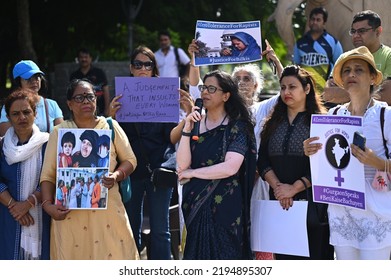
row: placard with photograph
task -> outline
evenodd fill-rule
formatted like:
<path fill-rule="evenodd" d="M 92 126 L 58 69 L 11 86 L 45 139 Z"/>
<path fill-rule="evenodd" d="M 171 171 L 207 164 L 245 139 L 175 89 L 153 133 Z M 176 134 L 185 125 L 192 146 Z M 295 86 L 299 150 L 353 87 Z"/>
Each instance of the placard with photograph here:
<path fill-rule="evenodd" d="M 206 65 L 229 64 L 242 63 L 246 63 L 260 60 L 262 51 L 261 46 L 261 26 L 260 21 L 236 22 L 217 22 L 198 20 L 196 24 L 195 37 L 200 52 L 195 53 L 195 65 Z"/>
<path fill-rule="evenodd" d="M 57 161 L 57 181 L 55 203 L 57 205 L 62 205 L 70 209 L 107 209 L 107 203 L 108 189 L 102 185 L 102 179 L 109 171 L 111 138 L 112 130 L 78 129 L 62 129 L 57 132 L 59 133 L 57 149 L 58 154 Z"/>

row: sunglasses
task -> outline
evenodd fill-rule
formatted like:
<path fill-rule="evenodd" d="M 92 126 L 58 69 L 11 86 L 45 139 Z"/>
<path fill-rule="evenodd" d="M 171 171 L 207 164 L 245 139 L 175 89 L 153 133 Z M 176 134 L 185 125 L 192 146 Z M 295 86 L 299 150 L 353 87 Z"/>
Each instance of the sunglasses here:
<path fill-rule="evenodd" d="M 146 70 L 150 71 L 154 68 L 155 64 L 151 61 L 144 62 L 137 60 L 135 60 L 132 64 L 133 67 L 138 70 L 142 69 L 143 67 L 144 66 Z"/>
<path fill-rule="evenodd" d="M 204 92 L 202 91 L 207 90 L 207 92 L 212 94 L 216 92 L 218 90 L 224 91 L 221 89 L 211 85 L 209 86 L 203 85 L 199 85 L 198 88 L 201 91 L 199 92 Z"/>
<path fill-rule="evenodd" d="M 86 94 L 84 95 L 80 94 L 78 95 L 72 97 L 72 98 L 75 102 L 79 103 L 83 103 L 86 98 L 88 102 L 93 102 L 97 99 L 96 98 L 95 94 Z"/>

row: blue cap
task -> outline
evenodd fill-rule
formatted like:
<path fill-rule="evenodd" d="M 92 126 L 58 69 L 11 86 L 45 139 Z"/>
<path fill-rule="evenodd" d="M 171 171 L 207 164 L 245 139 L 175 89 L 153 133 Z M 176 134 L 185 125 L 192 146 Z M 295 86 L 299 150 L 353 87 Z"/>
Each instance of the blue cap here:
<path fill-rule="evenodd" d="M 18 77 L 20 77 L 27 80 L 28 79 L 35 74 L 39 73 L 44 75 L 44 74 L 34 62 L 30 60 L 22 60 L 16 64 L 13 69 L 13 78 L 15 79 Z"/>

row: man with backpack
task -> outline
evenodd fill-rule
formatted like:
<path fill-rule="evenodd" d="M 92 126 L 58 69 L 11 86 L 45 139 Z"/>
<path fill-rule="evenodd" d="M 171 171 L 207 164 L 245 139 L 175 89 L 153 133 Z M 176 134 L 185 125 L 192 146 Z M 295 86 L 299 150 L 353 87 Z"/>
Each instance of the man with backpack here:
<path fill-rule="evenodd" d="M 158 36 L 160 47 L 160 49 L 155 52 L 156 59 L 160 77 L 179 77 L 183 78 L 188 76 L 190 59 L 183 49 L 175 47 L 171 45 L 171 36 L 169 31 L 165 30 L 159 32 Z"/>

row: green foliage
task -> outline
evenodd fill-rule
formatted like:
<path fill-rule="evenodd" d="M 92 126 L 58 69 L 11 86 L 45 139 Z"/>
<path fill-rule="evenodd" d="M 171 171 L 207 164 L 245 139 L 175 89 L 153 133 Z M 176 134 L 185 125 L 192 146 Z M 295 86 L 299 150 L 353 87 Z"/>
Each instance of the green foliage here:
<path fill-rule="evenodd" d="M 122 8 L 121 0 L 107 1 L 101 0 L 89 1 L 69 0 L 65 1 L 45 0 L 30 0 L 30 21 L 33 45 L 38 56 L 38 63 L 45 71 L 52 71 L 56 63 L 75 61 L 77 50 L 81 47 L 85 47 L 90 50 L 94 58 L 103 61 L 119 61 L 128 60 L 128 21 Z M 277 4 L 277 0 L 243 0 L 239 2 L 235 0 L 216 1 L 204 0 L 195 1 L 189 0 L 144 0 L 143 5 L 132 26 L 133 30 L 133 47 L 143 44 L 155 51 L 159 48 L 157 36 L 158 31 L 162 29 L 170 29 L 173 44 L 186 50 L 194 36 L 196 20 L 221 21 L 230 22 L 260 20 L 262 29 L 262 39 L 267 38 L 285 66 L 290 62 L 286 57 L 286 47 L 279 36 L 274 22 L 267 22 L 268 17 L 272 14 Z M 15 1 L 4 1 L 0 10 L 0 39 L 3 45 L 0 57 L 3 66 L 1 70 L 21 59 L 17 41 L 17 22 Z M 294 15 L 295 29 L 295 36 L 300 37 L 305 29 L 304 4 L 297 9 Z M 269 68 L 267 63 L 261 62 L 266 80 L 267 87 L 276 88 L 273 76 L 269 76 Z M 231 70 L 233 65 L 218 66 L 224 69 Z M 140 0 L 131 0 L 132 5 L 136 5 Z M 202 71 L 207 71 L 213 67 L 202 67 Z M 266 44 L 262 43 L 263 50 Z"/>

